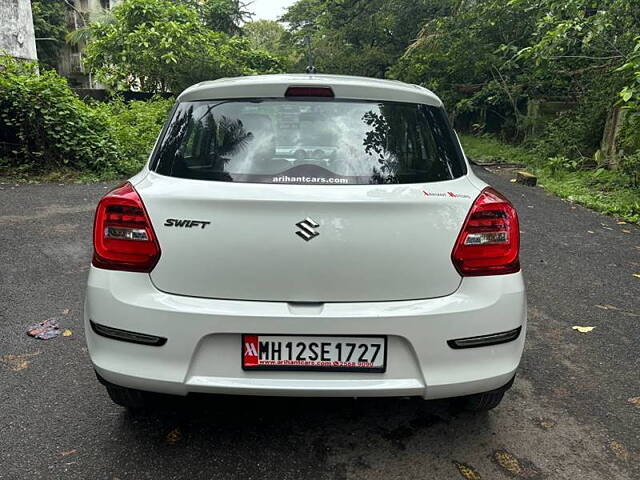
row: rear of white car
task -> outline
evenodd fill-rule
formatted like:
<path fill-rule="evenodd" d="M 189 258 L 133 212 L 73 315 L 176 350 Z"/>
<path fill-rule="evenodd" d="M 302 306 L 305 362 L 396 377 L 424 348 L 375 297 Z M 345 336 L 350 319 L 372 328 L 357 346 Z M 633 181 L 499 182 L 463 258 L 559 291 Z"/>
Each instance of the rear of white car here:
<path fill-rule="evenodd" d="M 88 348 L 97 374 L 115 401 L 129 407 L 141 406 L 147 391 L 183 395 L 193 392 L 260 395 L 326 396 L 419 396 L 427 399 L 468 396 L 470 406 L 480 409 L 495 407 L 513 380 L 523 349 L 526 319 L 525 293 L 518 260 L 519 234 L 517 215 L 509 202 L 473 175 L 448 124 L 440 100 L 425 89 L 396 82 L 320 75 L 292 75 L 226 79 L 192 86 L 180 96 L 145 170 L 103 198 L 97 209 L 94 236 L 95 253 L 89 277 L 85 313 Z"/>

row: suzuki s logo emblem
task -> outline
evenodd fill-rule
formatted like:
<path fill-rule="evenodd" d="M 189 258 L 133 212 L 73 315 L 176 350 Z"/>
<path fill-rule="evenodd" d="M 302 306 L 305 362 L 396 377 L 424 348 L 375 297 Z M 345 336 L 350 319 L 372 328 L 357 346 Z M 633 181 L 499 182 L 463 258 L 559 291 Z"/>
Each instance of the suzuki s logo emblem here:
<path fill-rule="evenodd" d="M 320 233 L 313 229 L 319 227 L 317 223 L 308 217 L 295 225 L 301 229 L 295 232 L 299 236 L 306 241 L 309 241 L 314 238 L 318 236 Z"/>

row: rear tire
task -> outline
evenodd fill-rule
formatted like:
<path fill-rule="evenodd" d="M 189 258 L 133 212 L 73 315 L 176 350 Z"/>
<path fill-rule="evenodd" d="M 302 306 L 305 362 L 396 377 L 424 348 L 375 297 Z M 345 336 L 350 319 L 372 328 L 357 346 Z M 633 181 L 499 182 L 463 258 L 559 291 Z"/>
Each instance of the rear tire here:
<path fill-rule="evenodd" d="M 142 391 L 114 385 L 108 383 L 105 387 L 109 396 L 114 403 L 133 411 L 140 411 L 149 405 L 148 394 Z"/>
<path fill-rule="evenodd" d="M 505 393 L 512 387 L 515 379 L 515 374 L 508 383 L 497 389 L 487 392 L 480 393 L 462 397 L 459 399 L 461 407 L 465 410 L 472 412 L 485 412 L 496 408 L 502 401 Z"/>
<path fill-rule="evenodd" d="M 501 402 L 504 396 L 505 390 L 501 390 L 499 391 L 495 391 L 472 395 L 462 398 L 463 402 L 462 405 L 465 410 L 472 412 L 484 412 L 496 408 Z"/>

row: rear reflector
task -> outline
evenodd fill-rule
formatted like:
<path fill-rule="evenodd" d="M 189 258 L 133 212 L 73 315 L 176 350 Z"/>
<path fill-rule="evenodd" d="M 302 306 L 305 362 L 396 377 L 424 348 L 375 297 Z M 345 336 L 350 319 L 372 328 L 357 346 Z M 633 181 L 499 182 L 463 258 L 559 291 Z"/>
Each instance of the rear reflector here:
<path fill-rule="evenodd" d="M 95 333 L 101 336 L 108 338 L 127 342 L 147 345 L 152 346 L 161 346 L 165 344 L 167 340 L 167 338 L 118 329 L 106 326 L 90 321 L 90 325 Z"/>
<path fill-rule="evenodd" d="M 130 183 L 126 183 L 110 192 L 100 201 L 96 211 L 94 226 L 94 248 L 93 265 L 97 268 L 141 272 L 150 272 L 156 264 L 160 256 L 160 249 L 154 233 L 150 219 L 138 194 Z"/>
<path fill-rule="evenodd" d="M 334 97 L 334 93 L 330 87 L 289 87 L 285 93 L 285 97 Z"/>
<path fill-rule="evenodd" d="M 510 202 L 498 192 L 490 188 L 485 188 L 474 202 L 456 242 L 452 254 L 452 260 L 459 273 L 463 276 L 475 276 L 494 275 L 514 273 L 520 271 L 519 256 L 519 223 L 516 211 Z"/>
<path fill-rule="evenodd" d="M 460 349 L 477 347 L 495 345 L 510 342 L 517 339 L 521 332 L 521 327 L 516 328 L 516 329 L 505 332 L 487 335 L 451 340 L 447 342 L 450 347 L 454 349 Z"/>

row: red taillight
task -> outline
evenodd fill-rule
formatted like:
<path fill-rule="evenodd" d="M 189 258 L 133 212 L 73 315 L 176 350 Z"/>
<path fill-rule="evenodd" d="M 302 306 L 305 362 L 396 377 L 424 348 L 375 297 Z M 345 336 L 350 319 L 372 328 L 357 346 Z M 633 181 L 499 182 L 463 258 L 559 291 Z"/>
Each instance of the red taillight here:
<path fill-rule="evenodd" d="M 150 272 L 157 263 L 161 252 L 148 215 L 138 194 L 130 183 L 125 183 L 110 192 L 101 199 L 96 211 L 93 236 L 94 240 L 94 254 L 92 263 L 96 267 L 104 269 L 143 272 Z"/>
<path fill-rule="evenodd" d="M 335 97 L 332 89 L 328 87 L 288 87 L 284 97 Z"/>
<path fill-rule="evenodd" d="M 498 192 L 490 188 L 485 188 L 475 201 L 459 235 L 452 253 L 452 260 L 459 273 L 463 276 L 475 276 L 494 275 L 514 273 L 520 271 L 519 256 L 519 223 L 516 211 L 510 202 Z"/>

